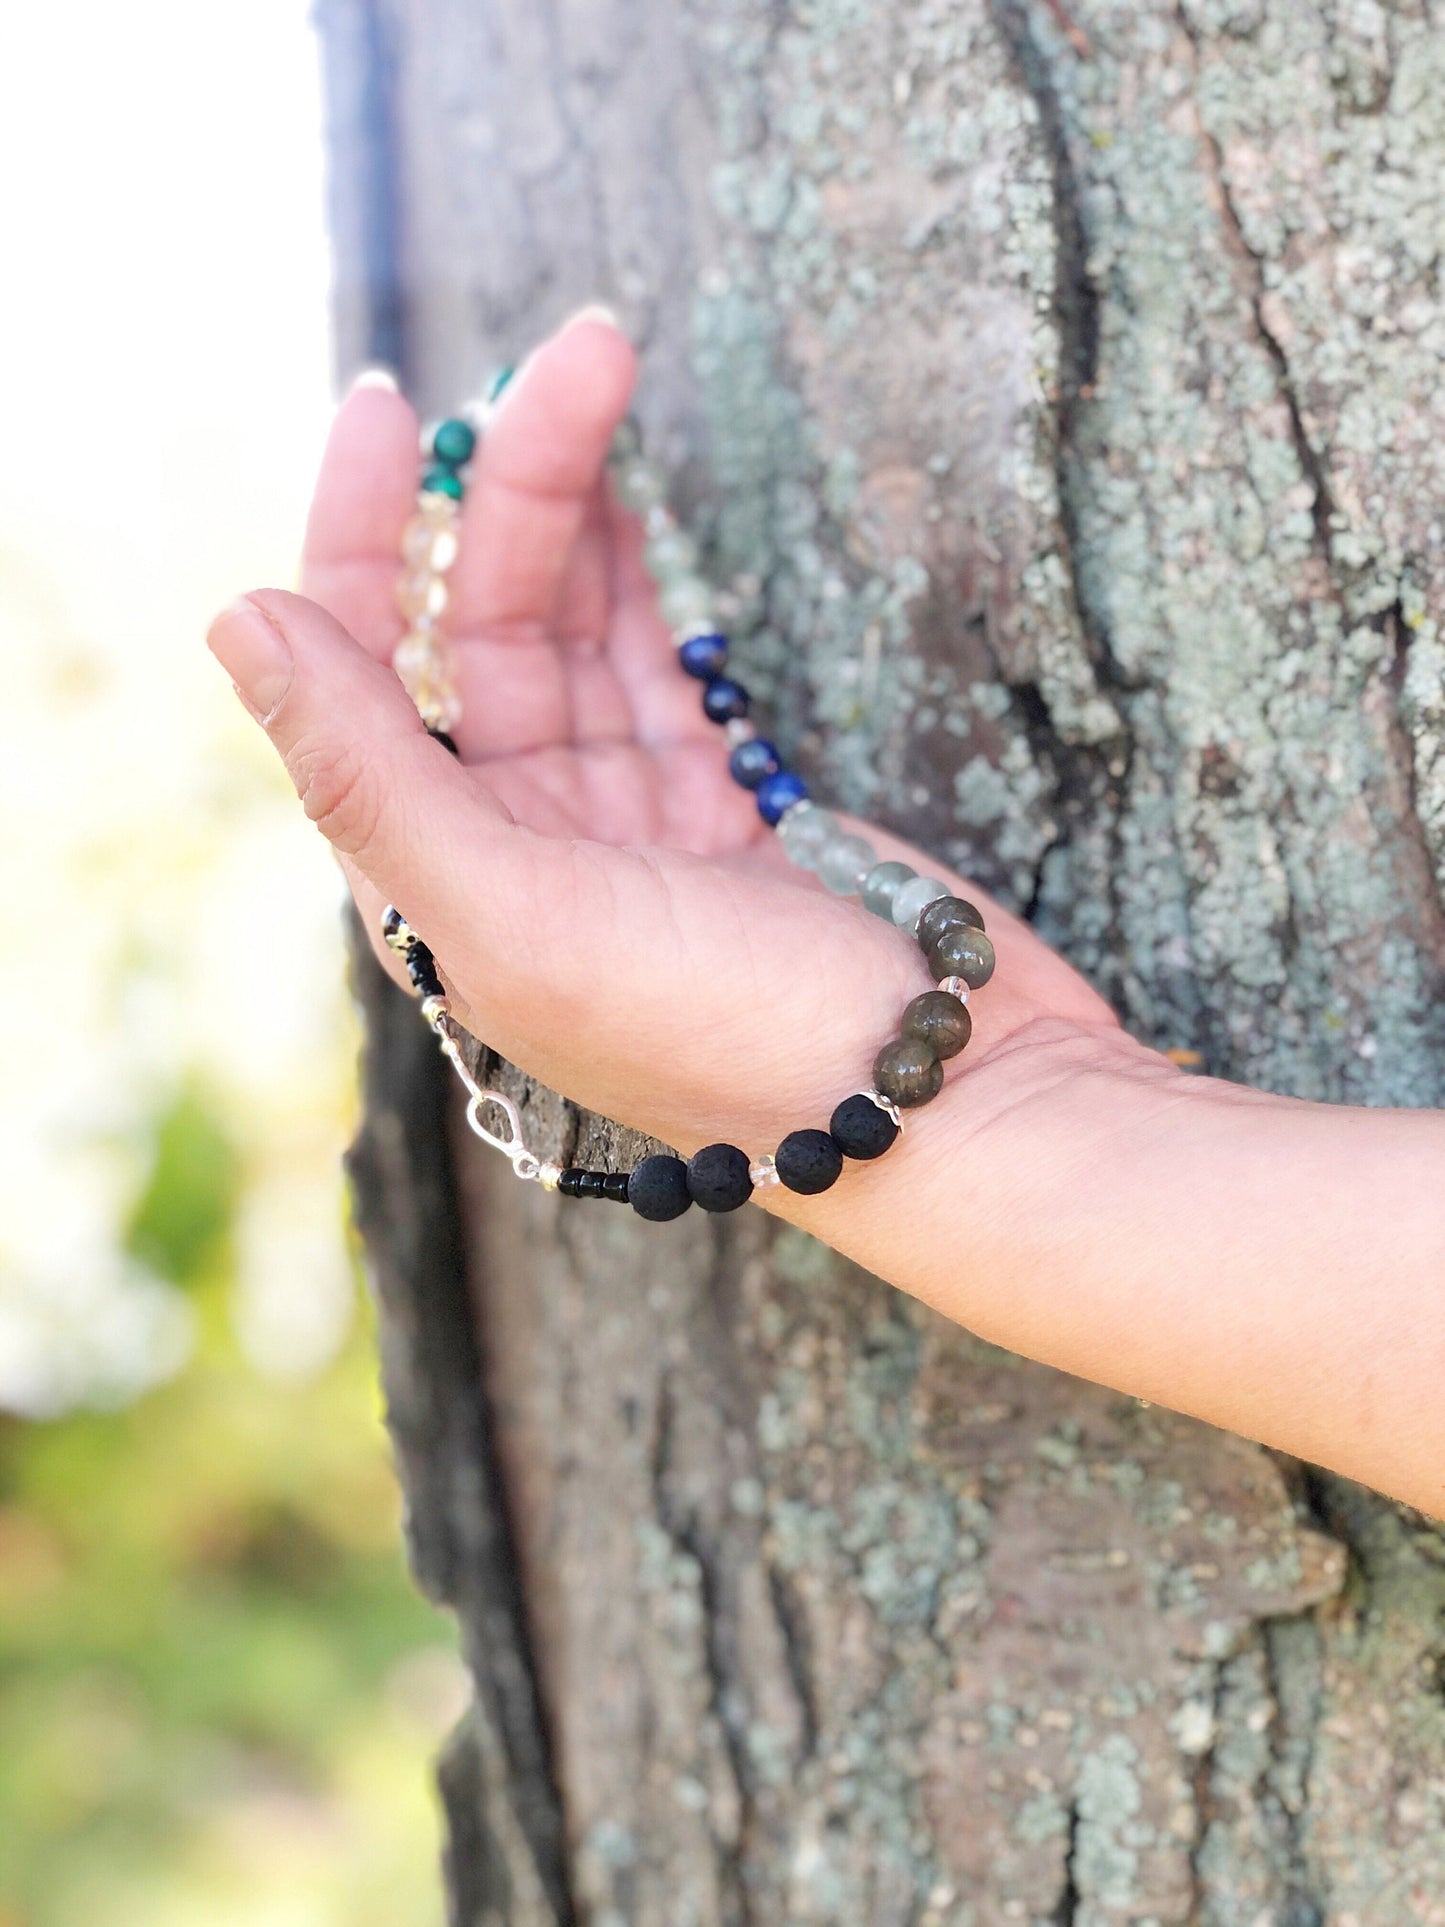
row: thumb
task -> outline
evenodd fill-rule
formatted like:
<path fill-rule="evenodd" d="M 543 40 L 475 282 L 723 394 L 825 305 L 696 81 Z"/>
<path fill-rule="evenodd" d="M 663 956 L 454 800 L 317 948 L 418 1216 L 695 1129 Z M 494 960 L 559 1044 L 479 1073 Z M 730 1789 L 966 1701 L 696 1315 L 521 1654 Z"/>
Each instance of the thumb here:
<path fill-rule="evenodd" d="M 430 737 L 396 676 L 359 646 L 329 614 L 303 597 L 268 589 L 241 598 L 215 618 L 207 643 L 279 752 L 308 815 L 337 851 L 405 916 L 436 954 L 474 958 L 482 923 L 489 951 L 515 942 L 555 890 L 561 846 L 520 831 L 495 800 L 473 783 L 450 753 Z M 488 904 L 485 920 L 475 914 L 478 903 Z"/>

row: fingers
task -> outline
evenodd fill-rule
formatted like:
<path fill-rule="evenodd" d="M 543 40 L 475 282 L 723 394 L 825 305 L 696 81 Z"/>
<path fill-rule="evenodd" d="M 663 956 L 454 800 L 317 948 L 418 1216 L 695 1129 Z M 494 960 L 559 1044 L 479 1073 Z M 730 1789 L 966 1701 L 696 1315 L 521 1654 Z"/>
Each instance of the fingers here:
<path fill-rule="evenodd" d="M 534 353 L 505 392 L 476 458 L 464 511 L 461 553 L 452 575 L 450 627 L 455 635 L 530 640 L 550 633 L 564 579 L 615 431 L 627 408 L 635 377 L 635 354 L 622 332 L 602 310 L 584 310 Z"/>
<path fill-rule="evenodd" d="M 329 614 L 302 598 L 267 589 L 232 605 L 212 626 L 208 643 L 282 757 L 307 813 L 340 854 L 405 915 L 436 953 L 468 958 L 469 968 L 485 973 L 490 960 L 505 957 L 510 972 L 542 936 L 553 905 L 565 899 L 566 846 L 538 839 L 517 828 L 494 800 L 475 786 L 448 751 L 430 739 L 396 678 L 358 646 Z"/>
<path fill-rule="evenodd" d="M 418 425 L 411 407 L 390 387 L 364 380 L 344 400 L 333 421 L 322 460 L 307 526 L 303 553 L 302 584 L 305 594 L 325 607 L 372 655 L 387 661 L 404 628 L 394 598 L 403 529 L 415 506 L 418 471 Z"/>

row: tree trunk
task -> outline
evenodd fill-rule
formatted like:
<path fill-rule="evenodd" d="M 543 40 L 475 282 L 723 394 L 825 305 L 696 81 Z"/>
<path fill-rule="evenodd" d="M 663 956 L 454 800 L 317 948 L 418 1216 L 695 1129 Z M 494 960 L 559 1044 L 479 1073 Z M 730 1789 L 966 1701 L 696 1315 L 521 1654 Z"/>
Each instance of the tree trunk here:
<path fill-rule="evenodd" d="M 797 0 L 320 0 L 332 115 L 341 361 L 395 355 L 421 408 L 442 410 L 582 300 L 611 300 L 644 349 L 639 417 L 730 593 L 747 676 L 825 794 L 908 834 L 1028 913 L 1153 1042 L 1196 1050 L 1210 1072 L 1330 1101 L 1438 1105 L 1445 1090 L 1445 551 L 1444 22 L 1429 0 Z M 659 1229 L 559 1206 L 467 1139 L 424 1027 L 363 957 L 368 1104 L 354 1163 L 418 1578 L 459 1613 L 477 1704 L 443 1761 L 452 1917 L 462 1925 L 1200 1923 L 1207 1927 L 1379 1927 L 1445 1921 L 1445 1540 L 1396 1506 L 1245 1442 L 1000 1353 L 759 1214 Z M 533 1090 L 529 1116 L 547 1151 L 588 1161 L 620 1142 L 609 1126 Z M 1207 1194 L 1180 1238 L 1210 1235 Z"/>

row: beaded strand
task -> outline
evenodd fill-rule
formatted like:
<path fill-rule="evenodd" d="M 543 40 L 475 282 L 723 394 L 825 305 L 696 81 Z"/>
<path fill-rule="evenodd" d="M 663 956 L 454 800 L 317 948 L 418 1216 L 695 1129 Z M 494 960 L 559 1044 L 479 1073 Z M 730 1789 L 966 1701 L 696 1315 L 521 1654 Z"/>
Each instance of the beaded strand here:
<path fill-rule="evenodd" d="M 726 730 L 731 777 L 750 792 L 790 858 L 840 896 L 859 895 L 866 910 L 916 936 L 938 988 L 915 996 L 903 1013 L 898 1035 L 874 1057 L 872 1085 L 841 1100 L 824 1130 L 805 1128 L 788 1133 L 774 1152 L 752 1160 L 736 1146 L 715 1142 L 685 1160 L 666 1152 L 647 1157 L 630 1174 L 566 1167 L 539 1158 L 525 1146 L 518 1109 L 503 1092 L 479 1085 L 464 1062 L 462 1039 L 431 951 L 398 910 L 388 906 L 381 925 L 385 942 L 401 957 L 426 1019 L 469 1094 L 468 1122 L 477 1135 L 509 1158 L 517 1175 L 569 1196 L 627 1203 L 644 1219 L 667 1222 L 696 1205 L 710 1212 L 732 1211 L 758 1190 L 781 1184 L 799 1194 L 818 1195 L 838 1180 L 846 1160 L 870 1161 L 886 1153 L 903 1129 L 902 1112 L 929 1102 L 942 1088 L 945 1062 L 963 1050 L 971 1037 L 970 996 L 994 974 L 995 953 L 977 908 L 903 862 L 879 859 L 873 846 L 811 800 L 804 779 L 786 768 L 776 745 L 755 733 L 748 690 L 726 672 L 730 641 L 717 624 L 711 588 L 697 571 L 697 546 L 671 515 L 661 479 L 643 457 L 630 423 L 612 451 L 612 476 L 617 495 L 643 522 L 645 558 L 684 673 L 702 682 L 703 713 Z M 424 432 L 417 510 L 403 532 L 397 602 L 408 625 L 393 661 L 430 734 L 453 754 L 461 707 L 443 623 L 449 604 L 446 576 L 459 553 L 459 516 L 479 432 L 512 373 L 508 369 L 495 378 L 470 418 L 450 417 Z M 505 1119 L 505 1132 L 490 1127 L 493 1112 Z"/>

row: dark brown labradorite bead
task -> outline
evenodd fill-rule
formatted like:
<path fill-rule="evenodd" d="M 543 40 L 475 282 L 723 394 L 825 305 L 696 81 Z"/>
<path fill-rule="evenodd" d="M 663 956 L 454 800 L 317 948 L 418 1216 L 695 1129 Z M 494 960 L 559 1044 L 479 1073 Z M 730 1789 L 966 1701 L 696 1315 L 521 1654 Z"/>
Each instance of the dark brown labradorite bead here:
<path fill-rule="evenodd" d="M 886 1045 L 877 1055 L 873 1068 L 874 1088 L 900 1108 L 912 1108 L 926 1103 L 939 1093 L 943 1080 L 943 1067 L 932 1048 L 916 1038 L 905 1038 Z"/>
<path fill-rule="evenodd" d="M 940 1060 L 950 1059 L 963 1050 L 971 1037 L 971 1019 L 968 1009 L 954 996 L 944 991 L 928 991 L 913 999 L 904 1012 L 900 1033 L 903 1039 L 914 1039 L 928 1045 Z"/>
<path fill-rule="evenodd" d="M 927 905 L 920 914 L 916 929 L 917 940 L 926 954 L 945 932 L 958 928 L 985 929 L 984 918 L 975 906 L 967 901 L 953 896 L 944 896 Z"/>
<path fill-rule="evenodd" d="M 990 939 L 980 930 L 969 928 L 957 928 L 944 933 L 926 952 L 932 976 L 939 980 L 952 975 L 960 976 L 971 988 L 976 989 L 987 983 L 994 973 L 995 953 Z"/>

